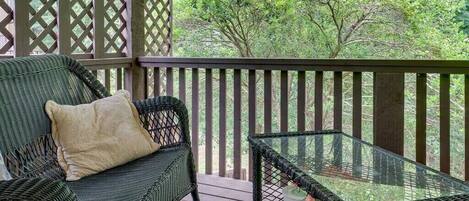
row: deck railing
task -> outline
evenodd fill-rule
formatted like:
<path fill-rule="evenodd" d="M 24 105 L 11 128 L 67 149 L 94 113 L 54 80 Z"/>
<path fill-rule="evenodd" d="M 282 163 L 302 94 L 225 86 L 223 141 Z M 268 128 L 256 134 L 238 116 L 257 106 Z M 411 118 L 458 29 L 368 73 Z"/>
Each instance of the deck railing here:
<path fill-rule="evenodd" d="M 247 132 L 250 136 L 258 132 L 272 132 L 274 115 L 279 118 L 279 131 L 287 131 L 311 129 L 318 130 L 324 129 L 325 105 L 332 106 L 333 129 L 342 130 L 351 123 L 352 135 L 362 139 L 362 125 L 373 124 L 373 142 L 400 154 L 404 147 L 404 130 L 399 128 L 404 127 L 404 100 L 389 102 L 392 97 L 386 97 L 387 93 L 404 94 L 404 82 L 401 78 L 405 76 L 414 76 L 415 82 L 415 121 L 416 142 L 406 142 L 415 144 L 415 160 L 426 165 L 427 158 L 427 126 L 436 126 L 427 120 L 427 110 L 434 107 L 427 107 L 427 80 L 436 76 L 439 81 L 439 149 L 440 171 L 450 173 L 450 149 L 451 145 L 450 134 L 450 76 L 454 75 L 464 82 L 465 94 L 455 94 L 464 98 L 463 108 L 465 116 L 464 121 L 455 122 L 465 127 L 464 135 L 465 179 L 469 177 L 469 126 L 467 118 L 469 117 L 469 61 L 392 60 L 284 59 L 262 59 L 240 58 L 227 59 L 217 58 L 185 58 L 144 56 L 138 58 L 140 65 L 145 68 L 146 80 L 146 95 L 169 95 L 178 97 L 187 103 L 191 112 L 191 129 L 193 148 L 196 165 L 201 166 L 198 158 L 205 157 L 204 169 L 206 174 L 213 174 L 214 148 L 218 150 L 218 175 L 226 176 L 227 154 L 233 155 L 233 177 L 238 179 L 242 177 L 242 151 L 248 149 L 244 133 L 246 125 L 242 125 L 242 119 L 247 111 Z M 344 123 L 344 93 L 351 93 L 343 91 L 344 74 L 351 75 L 352 92 L 351 121 Z M 373 88 L 372 121 L 362 122 L 364 102 L 363 88 Z M 314 125 L 307 125 L 305 119 L 308 108 L 314 108 Z M 233 150 L 226 150 L 228 132 L 233 134 Z M 323 93 L 326 85 L 332 87 L 332 100 L 323 101 L 328 95 Z M 397 133 L 380 132 L 380 128 L 387 128 L 381 124 L 392 124 L 387 126 Z M 364 86 L 363 82 L 365 74 L 374 81 Z M 232 128 L 227 128 L 227 119 L 231 119 L 233 124 Z M 314 79 L 314 86 L 307 86 L 307 80 Z M 202 138 L 205 145 L 201 151 L 198 145 Z M 232 97 L 231 105 L 227 105 L 227 97 Z M 279 105 L 279 111 L 273 111 L 275 103 Z M 214 137 L 218 137 L 218 146 L 214 146 Z M 203 76 L 205 88 L 199 87 Z M 213 133 L 213 126 L 218 127 L 218 133 Z M 324 78 L 327 72 L 331 75 L 329 80 Z M 200 98 L 204 99 L 205 105 L 200 105 Z M 212 118 L 215 111 L 219 119 Z M 200 114 L 204 112 L 204 119 L 200 119 Z M 246 99 L 247 97 L 247 108 L 243 108 Z M 395 79 L 396 83 L 385 83 Z M 296 112 L 292 110 L 294 104 L 296 104 Z M 263 118 L 263 129 L 259 127 Z M 214 90 L 214 85 L 218 85 L 218 90 Z M 297 119 L 293 123 L 288 119 Z M 187 96 L 190 88 L 191 97 Z M 219 100 L 214 104 L 214 97 Z M 251 165 L 250 156 L 247 164 Z M 218 125 L 214 125 L 214 121 L 218 121 Z M 179 84 L 176 90 L 174 84 Z M 257 92 L 263 90 L 263 95 Z M 200 152 L 206 152 L 201 157 Z M 263 89 L 258 86 L 263 84 Z M 401 118 L 396 121 L 396 116 Z M 296 128 L 291 125 L 296 123 Z M 205 72 L 205 76 L 199 75 Z M 247 78 L 247 84 L 243 79 Z M 261 109 L 263 114 L 259 115 Z M 398 76 L 393 78 L 388 76 Z M 190 79 L 190 83 L 185 82 Z"/>

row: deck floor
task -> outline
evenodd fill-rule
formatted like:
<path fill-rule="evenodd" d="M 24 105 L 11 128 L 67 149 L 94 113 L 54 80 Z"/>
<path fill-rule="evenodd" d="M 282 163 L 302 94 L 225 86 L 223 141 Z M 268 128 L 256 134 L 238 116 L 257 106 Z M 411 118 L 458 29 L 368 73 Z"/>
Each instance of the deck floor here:
<path fill-rule="evenodd" d="M 198 174 L 198 188 L 201 201 L 248 201 L 252 200 L 252 183 L 247 181 L 231 179 L 232 178 L 226 178 L 213 175 L 208 175 Z M 183 199 L 183 201 L 193 201 L 190 195 Z"/>

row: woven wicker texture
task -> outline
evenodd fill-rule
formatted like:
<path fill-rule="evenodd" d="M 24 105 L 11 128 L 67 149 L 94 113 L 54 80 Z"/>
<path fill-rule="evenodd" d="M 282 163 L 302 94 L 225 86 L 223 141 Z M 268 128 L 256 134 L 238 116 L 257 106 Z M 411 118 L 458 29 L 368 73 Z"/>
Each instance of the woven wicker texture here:
<path fill-rule="evenodd" d="M 102 85 L 95 79 L 93 75 L 89 72 L 77 62 L 65 56 L 47 55 L 48 56 L 29 57 L 4 60 L 0 61 L 0 90 L 3 94 L 0 97 L 0 149 L 3 154 L 19 148 L 31 142 L 40 136 L 50 133 L 50 122 L 44 111 L 44 105 L 47 100 L 54 100 L 61 104 L 67 104 L 74 105 L 92 102 L 92 101 L 109 95 Z"/>
<path fill-rule="evenodd" d="M 64 56 L 52 55 L 29 57 L 0 61 L 0 90 L 3 94 L 0 98 L 0 149 L 4 154 L 5 162 L 14 180 L 0 183 L 0 200 L 78 200 L 92 200 L 178 200 L 191 192 L 195 200 L 199 200 L 196 185 L 196 175 L 190 147 L 187 110 L 182 102 L 172 97 L 163 97 L 135 102 L 141 120 L 144 126 L 150 133 L 155 141 L 162 144 L 162 149 L 156 153 L 124 165 L 84 179 L 74 183 L 63 183 L 64 173 L 59 167 L 56 160 L 56 148 L 50 135 L 50 123 L 44 111 L 44 105 L 47 100 L 54 100 L 59 103 L 74 105 L 87 103 L 110 95 L 94 76 L 76 61 Z"/>
<path fill-rule="evenodd" d="M 187 168 L 187 164 L 190 148 L 182 146 L 171 150 L 163 150 L 151 155 L 134 161 L 122 166 L 111 169 L 102 173 L 84 178 L 75 182 L 66 182 L 74 193 L 75 192 L 80 200 L 171 200 L 172 196 L 177 195 L 185 195 L 191 190 L 188 186 L 180 185 L 190 183 L 189 178 L 189 172 Z M 163 193 L 165 189 L 172 191 L 171 195 Z M 165 161 L 172 161 L 170 164 Z"/>

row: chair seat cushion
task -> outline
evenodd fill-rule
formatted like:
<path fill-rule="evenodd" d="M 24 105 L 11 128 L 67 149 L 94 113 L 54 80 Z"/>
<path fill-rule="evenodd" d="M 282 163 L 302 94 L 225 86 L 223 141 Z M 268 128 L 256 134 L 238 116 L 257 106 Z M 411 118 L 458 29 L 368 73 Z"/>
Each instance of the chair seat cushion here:
<path fill-rule="evenodd" d="M 172 200 L 171 195 L 173 198 L 178 195 L 182 197 L 189 192 L 192 188 L 190 180 L 189 166 L 190 148 L 186 146 L 178 146 L 180 147 L 162 149 L 148 156 L 136 160 L 121 166 L 84 178 L 80 180 L 67 183 L 71 189 L 77 196 L 79 200 Z"/>

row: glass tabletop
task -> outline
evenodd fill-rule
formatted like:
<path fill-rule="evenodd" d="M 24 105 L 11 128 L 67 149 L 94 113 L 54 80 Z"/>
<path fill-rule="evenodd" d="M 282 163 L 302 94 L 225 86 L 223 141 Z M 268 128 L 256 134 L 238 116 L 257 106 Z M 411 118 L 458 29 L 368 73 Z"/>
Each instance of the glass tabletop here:
<path fill-rule="evenodd" d="M 302 170 L 306 174 L 342 199 L 347 200 L 415 200 L 469 194 L 469 186 L 461 181 L 382 149 L 362 141 L 341 133 L 333 134 L 307 135 L 298 135 L 279 137 L 258 138 L 259 142 L 263 142 L 291 164 Z"/>

